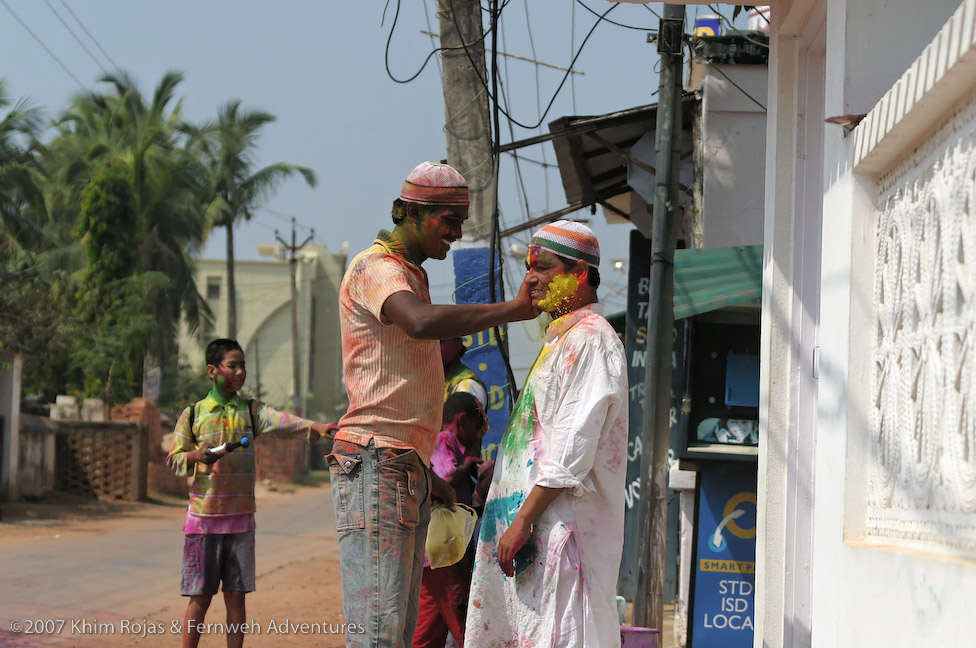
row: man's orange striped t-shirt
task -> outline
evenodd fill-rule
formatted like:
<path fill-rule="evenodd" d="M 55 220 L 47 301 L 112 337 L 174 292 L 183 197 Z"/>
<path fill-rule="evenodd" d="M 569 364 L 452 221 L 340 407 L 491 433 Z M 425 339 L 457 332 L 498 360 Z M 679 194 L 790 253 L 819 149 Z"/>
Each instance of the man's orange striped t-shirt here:
<path fill-rule="evenodd" d="M 428 466 L 442 419 L 444 374 L 437 340 L 416 340 L 383 316 L 382 309 L 385 301 L 396 292 L 409 291 L 429 305 L 430 299 L 426 271 L 408 260 L 402 248 L 384 232 L 372 245 L 355 257 L 346 272 L 339 290 L 344 379 L 349 401 L 347 412 L 340 420 L 336 438 L 366 445 L 374 438 L 377 447 L 414 448 Z"/>

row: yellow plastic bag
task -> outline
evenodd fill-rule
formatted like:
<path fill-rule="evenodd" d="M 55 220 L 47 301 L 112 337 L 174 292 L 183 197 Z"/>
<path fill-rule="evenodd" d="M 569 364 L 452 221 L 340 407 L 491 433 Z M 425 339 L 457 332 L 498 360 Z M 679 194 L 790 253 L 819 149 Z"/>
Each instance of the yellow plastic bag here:
<path fill-rule="evenodd" d="M 471 508 L 463 504 L 456 504 L 456 510 L 452 512 L 444 506 L 436 505 L 432 507 L 425 547 L 431 569 L 450 566 L 457 563 L 464 555 L 477 522 L 477 513 Z"/>

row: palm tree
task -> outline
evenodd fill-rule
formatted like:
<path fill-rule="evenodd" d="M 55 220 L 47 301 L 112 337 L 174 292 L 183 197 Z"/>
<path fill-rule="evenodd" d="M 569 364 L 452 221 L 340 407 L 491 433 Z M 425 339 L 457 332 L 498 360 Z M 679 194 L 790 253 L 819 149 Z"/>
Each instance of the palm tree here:
<path fill-rule="evenodd" d="M 9 98 L 5 82 L 0 78 L 0 233 L 21 247 L 34 248 L 44 236 L 43 218 L 38 217 L 38 212 L 45 212 L 42 188 L 39 184 L 39 172 L 37 151 L 39 144 L 36 138 L 41 118 L 40 110 L 21 99 L 15 103 Z"/>
<path fill-rule="evenodd" d="M 180 102 L 170 109 L 181 74 L 169 71 L 157 84 L 151 100 L 147 103 L 130 77 L 124 74 L 104 76 L 100 81 L 111 84 L 113 91 L 103 94 L 91 92 L 77 96 L 57 124 L 58 135 L 48 148 L 48 204 L 55 213 L 66 212 L 67 219 L 77 223 L 82 190 L 88 185 L 98 169 L 111 165 L 122 170 L 131 188 L 133 221 L 137 230 L 139 270 L 163 273 L 170 280 L 168 289 L 154 289 L 145 296 L 159 327 L 151 342 L 151 352 L 164 363 L 175 351 L 177 327 L 182 314 L 192 331 L 211 315 L 196 286 L 194 256 L 201 247 L 206 230 L 201 199 L 205 174 L 197 159 L 186 150 Z"/>
<path fill-rule="evenodd" d="M 232 100 L 219 109 L 217 121 L 189 131 L 195 141 L 194 148 L 208 168 L 206 216 L 209 223 L 216 227 L 224 227 L 226 231 L 226 243 L 228 298 L 228 337 L 236 338 L 237 329 L 236 306 L 236 291 L 234 277 L 234 247 L 233 228 L 237 222 L 250 220 L 254 212 L 277 188 L 282 181 L 296 173 L 301 175 L 310 186 L 316 186 L 316 177 L 312 169 L 281 162 L 254 170 L 253 158 L 259 132 L 263 126 L 275 120 L 274 116 L 266 112 L 242 109 L 240 100 Z"/>

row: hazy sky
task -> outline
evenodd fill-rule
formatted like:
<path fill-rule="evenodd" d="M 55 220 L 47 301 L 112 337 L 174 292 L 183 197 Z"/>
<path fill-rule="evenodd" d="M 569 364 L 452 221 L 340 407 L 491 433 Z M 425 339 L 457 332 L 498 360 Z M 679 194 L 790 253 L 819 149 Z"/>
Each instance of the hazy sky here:
<path fill-rule="evenodd" d="M 312 167 L 320 179 L 314 190 L 298 179 L 287 181 L 252 221 L 235 231 L 237 258 L 257 259 L 257 243 L 274 242 L 276 228 L 287 239 L 292 216 L 297 219 L 299 241 L 315 228 L 315 241 L 337 251 L 347 241 L 353 254 L 369 245 L 378 228 L 390 226 L 389 207 L 407 173 L 419 162 L 445 158 L 444 108 L 438 57 L 432 57 L 416 80 L 397 84 L 387 72 L 387 41 L 389 73 L 402 81 L 417 74 L 436 42 L 424 31 L 438 31 L 435 0 L 342 0 L 0 0 L 0 74 L 13 98 L 28 97 L 54 119 L 74 94 L 97 86 L 97 78 L 117 68 L 132 74 L 147 98 L 166 70 L 180 71 L 186 77 L 177 90 L 187 120 L 199 122 L 215 117 L 217 108 L 232 98 L 278 117 L 262 134 L 256 162 L 261 165 L 282 161 Z M 605 0 L 512 0 L 503 8 L 499 33 L 500 51 L 566 68 L 582 45 L 582 51 L 573 68 L 583 73 L 570 75 L 538 130 L 502 127 L 503 143 L 547 132 L 547 123 L 565 115 L 597 115 L 656 102 L 658 56 L 646 33 L 656 29 L 662 5 L 619 4 L 606 18 L 638 30 L 603 22 L 590 33 L 600 14 L 616 4 Z M 508 157 L 502 163 L 499 190 L 503 229 L 567 205 L 551 144 L 523 149 L 524 156 L 553 166 L 523 162 L 521 184 Z M 565 72 L 503 57 L 499 65 L 511 113 L 523 124 L 539 123 Z M 591 222 L 602 244 L 604 286 L 600 293 L 609 314 L 624 309 L 624 274 L 613 271 L 609 259 L 626 257 L 630 225 L 606 225 L 599 210 Z M 428 261 L 434 302 L 450 302 L 453 280 L 449 261 Z M 208 258 L 224 258 L 224 236 L 215 232 L 202 254 Z M 513 368 L 522 376 L 535 351 L 513 352 Z M 522 259 L 510 259 L 509 279 L 522 278 Z M 688 26 L 697 14 L 711 13 L 709 7 L 687 7 Z M 521 325 L 528 338 L 538 340 L 537 325 Z M 507 243 L 526 243 L 530 231 Z M 730 16 L 729 5 L 717 6 Z"/>

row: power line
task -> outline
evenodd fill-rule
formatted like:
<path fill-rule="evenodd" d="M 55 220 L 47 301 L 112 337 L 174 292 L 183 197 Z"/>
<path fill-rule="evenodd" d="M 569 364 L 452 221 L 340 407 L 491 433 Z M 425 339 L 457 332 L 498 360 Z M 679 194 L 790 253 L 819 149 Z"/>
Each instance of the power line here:
<path fill-rule="evenodd" d="M 60 0 L 61 3 L 96 46 L 99 50 L 112 65 L 116 70 L 121 72 L 121 69 L 109 55 L 80 19 L 67 4 L 65 0 Z"/>
<path fill-rule="evenodd" d="M 733 80 L 717 65 L 713 65 L 709 67 L 716 71 L 743 94 L 761 108 L 764 112 L 768 110 L 765 105 L 764 105 L 738 84 Z"/>
<path fill-rule="evenodd" d="M 500 50 L 499 55 L 506 57 L 532 63 L 538 66 L 542 66 L 557 70 L 580 75 L 586 74 L 582 71 L 539 61 L 534 58 L 530 58 L 510 53 Z M 420 33 L 431 37 L 432 40 L 440 35 L 436 33 L 428 30 L 420 30 Z M 438 48 L 437 51 L 457 50 L 461 47 L 449 47 L 447 48 Z M 485 50 L 486 53 L 493 53 L 492 48 L 486 47 Z"/>
<path fill-rule="evenodd" d="M 505 111 L 502 111 L 505 116 L 518 126 L 530 130 L 534 130 L 542 124 L 569 76 L 567 72 L 558 86 L 541 118 L 535 125 L 529 126 L 522 123 Z M 571 70 L 584 49 L 587 42 L 599 25 L 611 11 L 615 10 L 619 5 L 614 3 L 599 17 L 584 39 L 568 67 Z M 487 90 L 488 84 L 486 79 L 481 78 L 472 56 L 468 48 L 469 44 L 462 42 L 462 46 L 482 84 Z M 452 17 L 455 21 L 455 27 L 461 32 L 454 16 L 453 4 L 452 0 L 448 0 L 452 13 Z M 497 107 L 500 103 L 489 89 L 488 95 Z"/>
<path fill-rule="evenodd" d="M 657 31 L 657 27 L 651 28 L 629 25 L 607 19 L 603 19 L 607 22 L 613 25 L 628 29 L 643 31 Z M 574 5 L 579 4 L 592 14 L 599 17 L 599 13 L 588 6 L 580 0 L 575 0 Z M 662 17 L 647 5 L 642 5 L 660 19 Z"/>
<path fill-rule="evenodd" d="M 84 43 L 80 39 L 74 31 L 61 16 L 50 3 L 50 0 L 44 0 L 45 3 L 58 20 L 65 28 L 74 39 L 103 72 L 108 76 L 108 72 L 102 64 L 92 53 Z"/>
<path fill-rule="evenodd" d="M 82 90 L 86 89 L 84 85 L 78 78 L 46 45 L 30 28 L 13 10 L 8 4 L 6 0 L 0 0 L 0 1 L 8 11 L 20 24 L 28 33 L 58 64 L 79 86 Z"/>
<path fill-rule="evenodd" d="M 467 51 L 467 46 L 474 43 L 464 44 L 458 47 L 439 47 L 432 50 L 425 59 L 420 68 L 416 73 L 405 79 L 399 79 L 394 76 L 389 66 L 389 51 L 399 14 L 401 1 L 397 0 L 396 10 L 386 44 L 384 62 L 387 73 L 390 79 L 397 83 L 404 84 L 411 82 L 421 74 L 433 56 L 442 51 L 448 51 L 464 49 Z M 477 40 L 484 41 L 491 29 Z"/>

